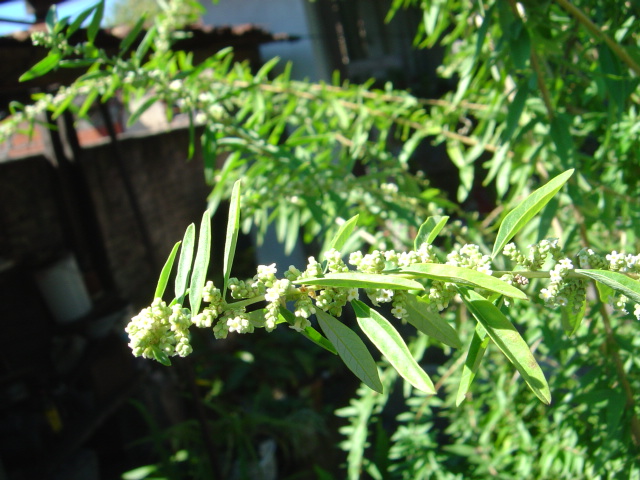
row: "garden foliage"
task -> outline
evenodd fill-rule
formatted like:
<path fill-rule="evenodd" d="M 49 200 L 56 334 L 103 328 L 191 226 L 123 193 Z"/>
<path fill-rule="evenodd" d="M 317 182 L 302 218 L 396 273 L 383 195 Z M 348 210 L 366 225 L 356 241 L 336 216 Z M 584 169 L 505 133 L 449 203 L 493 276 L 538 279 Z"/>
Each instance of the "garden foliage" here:
<path fill-rule="evenodd" d="M 602 0 L 596 2 L 488 0 L 394 0 L 388 19 L 400 8 L 414 8 L 424 18 L 415 37 L 415 48 L 443 47 L 446 53 L 439 75 L 454 80 L 456 87 L 439 99 L 422 99 L 392 86 L 354 85 L 334 77 L 332 84 L 292 81 L 287 68 L 275 75 L 276 58 L 254 73 L 225 49 L 196 66 L 190 55 L 170 48 L 183 33 L 172 29 L 179 17 L 179 2 L 168 3 L 152 28 L 143 32 L 143 18 L 122 42 L 118 55 L 110 56 L 93 44 L 104 7 L 100 3 L 72 22 L 49 15 L 47 33 L 34 33 L 34 41 L 51 49 L 47 57 L 24 74 L 24 81 L 56 68 L 79 67 L 88 69 L 73 85 L 40 96 L 32 106 L 14 105 L 13 116 L 0 126 L 0 141 L 25 120 L 38 121 L 44 112 L 52 119 L 71 108 L 82 117 L 94 101 L 105 101 L 117 93 L 139 101 L 129 120 L 134 123 L 150 105 L 161 100 L 189 117 L 192 155 L 200 127 L 205 176 L 213 188 L 199 229 L 191 225 L 163 268 L 153 302 L 127 326 L 133 353 L 169 364 L 169 356 L 190 354 L 190 328 L 208 328 L 217 339 L 285 325 L 341 359 L 365 385 L 338 414 L 348 420 L 344 432 L 348 477 L 397 478 L 639 478 L 638 329 L 640 294 L 637 115 L 639 60 L 637 21 L 640 11 L 633 3 Z M 255 277 L 246 281 L 231 276 L 238 232 L 254 227 L 261 235 L 272 222 L 287 252 L 301 239 L 317 250 L 305 266 L 259 266 Z M 446 198 L 412 162 L 412 155 L 421 142 L 443 143 L 460 179 L 454 203 Z M 227 198 L 230 202 L 221 286 L 206 281 L 211 243 L 211 213 Z M 494 192 L 497 206 L 487 218 L 459 207 L 479 184 Z M 89 18 L 86 42 L 71 46 L 66 39 Z M 391 397 L 402 389 L 403 408 L 389 421 Z M 163 301 L 177 260 L 173 292 Z M 359 333 L 347 319 L 346 311 L 353 313 Z M 372 354 L 363 337 L 382 355 Z"/>

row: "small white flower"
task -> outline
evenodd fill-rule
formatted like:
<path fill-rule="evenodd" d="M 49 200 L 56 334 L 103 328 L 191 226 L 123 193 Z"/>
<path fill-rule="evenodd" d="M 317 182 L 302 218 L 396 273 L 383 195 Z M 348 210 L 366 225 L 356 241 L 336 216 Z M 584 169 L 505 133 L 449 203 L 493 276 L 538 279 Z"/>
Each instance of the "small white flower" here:
<path fill-rule="evenodd" d="M 484 264 L 477 267 L 477 271 L 488 275 L 492 275 L 492 271 L 489 264 Z"/>
<path fill-rule="evenodd" d="M 272 262 L 272 264 L 267 266 L 263 265 L 259 265 L 257 268 L 258 275 L 262 276 L 263 275 L 275 275 L 277 272 L 276 264 Z"/>
<path fill-rule="evenodd" d="M 563 269 L 573 269 L 573 265 L 570 259 L 566 258 L 562 258 L 558 263 L 559 266 Z"/>
<path fill-rule="evenodd" d="M 559 270 L 554 269 L 550 271 L 550 278 L 551 282 L 556 283 L 562 282 L 561 281 L 563 277 Z"/>
<path fill-rule="evenodd" d="M 394 293 L 393 290 L 389 289 L 381 289 L 377 292 L 376 301 L 379 302 L 386 303 L 392 301 Z"/>
<path fill-rule="evenodd" d="M 543 301 L 548 302 L 553 298 L 553 294 L 548 289 L 544 288 L 540 291 L 540 297 Z"/>
<path fill-rule="evenodd" d="M 358 288 L 350 288 L 347 293 L 347 301 L 356 300 L 359 298 L 359 292 Z"/>
<path fill-rule="evenodd" d="M 396 306 L 392 308 L 391 312 L 393 316 L 399 319 L 401 319 L 405 317 L 407 313 L 406 309 L 399 305 L 396 305 Z"/>
<path fill-rule="evenodd" d="M 227 320 L 226 324 L 229 332 L 245 333 L 249 326 L 249 320 L 240 316 L 236 316 Z"/>
<path fill-rule="evenodd" d="M 280 296 L 277 288 L 268 288 L 266 293 L 265 296 L 265 300 L 269 302 L 275 302 L 279 300 Z"/>

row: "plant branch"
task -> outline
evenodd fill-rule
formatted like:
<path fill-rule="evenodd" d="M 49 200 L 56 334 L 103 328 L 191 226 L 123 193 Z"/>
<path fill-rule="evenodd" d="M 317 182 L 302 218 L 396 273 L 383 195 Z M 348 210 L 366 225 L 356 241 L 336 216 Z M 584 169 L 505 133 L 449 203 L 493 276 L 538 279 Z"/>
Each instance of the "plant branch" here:
<path fill-rule="evenodd" d="M 563 8 L 588 30 L 593 35 L 606 43 L 612 51 L 638 75 L 640 76 L 640 65 L 629 55 L 625 49 L 605 33 L 594 23 L 577 7 L 568 0 L 556 0 L 559 5 Z"/>
<path fill-rule="evenodd" d="M 536 79 L 538 87 L 540 90 L 543 101 L 548 114 L 549 120 L 553 120 L 554 116 L 554 109 L 551 100 L 550 94 L 548 89 L 544 80 L 544 76 L 542 70 L 540 66 L 539 58 L 535 50 L 535 48 L 532 44 L 531 51 L 531 63 L 532 67 L 536 74 Z"/>
<path fill-rule="evenodd" d="M 602 316 L 606 335 L 606 339 L 610 352 L 610 356 L 613 361 L 619 381 L 624 392 L 626 402 L 626 406 L 631 416 L 630 421 L 631 433 L 635 447 L 640 447 L 640 421 L 635 412 L 636 410 L 635 395 L 627 377 L 619 352 L 619 347 L 614 335 L 609 316 L 605 304 L 601 304 L 600 308 L 600 312 Z"/>
<path fill-rule="evenodd" d="M 615 338 L 608 311 L 605 304 L 601 302 L 600 307 L 600 312 L 602 316 L 606 337 L 606 341 L 609 347 L 610 352 L 610 356 L 614 364 L 618 378 L 624 392 L 625 398 L 625 404 L 630 414 L 630 419 L 631 435 L 636 448 L 640 447 L 640 421 L 636 413 L 635 395 L 627 377 L 619 352 L 619 346 Z M 584 247 L 589 247 L 590 243 L 584 222 L 580 222 L 582 217 L 577 207 L 573 206 L 577 217 L 577 223 L 582 227 L 579 231 L 582 242 Z M 593 282 L 590 282 L 593 287 Z"/>

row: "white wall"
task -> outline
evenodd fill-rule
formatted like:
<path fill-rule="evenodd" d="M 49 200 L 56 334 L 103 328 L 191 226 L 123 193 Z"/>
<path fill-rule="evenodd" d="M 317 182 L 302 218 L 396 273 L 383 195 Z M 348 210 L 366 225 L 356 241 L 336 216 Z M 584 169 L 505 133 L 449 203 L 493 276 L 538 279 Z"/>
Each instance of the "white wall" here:
<path fill-rule="evenodd" d="M 213 25 L 233 25 L 249 23 L 257 25 L 272 33 L 285 33 L 302 37 L 297 42 L 282 42 L 263 45 L 261 49 L 262 60 L 266 61 L 275 56 L 279 56 L 282 60 L 282 65 L 289 60 L 293 62 L 292 74 L 294 79 L 325 80 L 331 77 L 324 57 L 322 44 L 311 13 L 313 8 L 309 6 L 309 0 L 221 0 L 215 5 L 203 0 L 207 12 L 203 17 L 203 23 Z"/>

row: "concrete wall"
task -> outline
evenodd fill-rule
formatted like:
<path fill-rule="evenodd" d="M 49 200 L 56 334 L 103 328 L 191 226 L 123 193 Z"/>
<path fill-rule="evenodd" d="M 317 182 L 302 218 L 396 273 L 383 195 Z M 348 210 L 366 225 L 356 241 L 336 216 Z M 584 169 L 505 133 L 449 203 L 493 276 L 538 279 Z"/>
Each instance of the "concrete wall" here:
<path fill-rule="evenodd" d="M 192 222 L 198 224 L 206 205 L 206 197 L 210 190 L 204 181 L 201 156 L 197 153 L 191 161 L 187 161 L 188 132 L 183 129 L 150 136 L 121 139 L 121 147 L 128 172 L 150 234 L 154 252 L 161 266 L 174 243 L 181 239 L 188 224 Z M 69 248 L 62 223 L 63 219 L 57 204 L 55 172 L 42 155 L 0 163 L 0 260 L 35 269 L 47 259 Z M 111 151 L 107 143 L 85 149 L 83 167 L 104 239 L 117 288 L 126 299 L 152 296 L 158 273 L 151 267 L 145 254 L 144 243 Z"/>

